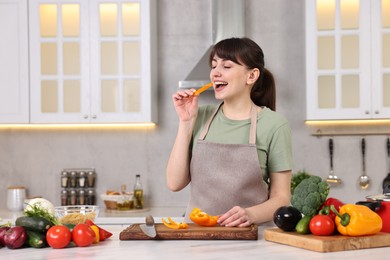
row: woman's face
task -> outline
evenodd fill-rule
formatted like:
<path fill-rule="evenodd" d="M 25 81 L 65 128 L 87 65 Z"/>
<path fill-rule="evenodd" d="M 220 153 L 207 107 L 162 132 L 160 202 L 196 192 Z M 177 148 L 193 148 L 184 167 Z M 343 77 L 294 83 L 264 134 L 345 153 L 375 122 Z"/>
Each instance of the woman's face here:
<path fill-rule="evenodd" d="M 244 66 L 236 63 L 230 60 L 226 60 L 222 59 L 215 55 L 212 61 L 210 74 L 210 78 L 213 83 L 215 92 L 215 97 L 218 99 L 224 99 L 233 98 L 250 93 L 250 89 L 247 85 L 249 76 L 251 71 Z M 244 90 L 248 89 L 248 93 Z"/>

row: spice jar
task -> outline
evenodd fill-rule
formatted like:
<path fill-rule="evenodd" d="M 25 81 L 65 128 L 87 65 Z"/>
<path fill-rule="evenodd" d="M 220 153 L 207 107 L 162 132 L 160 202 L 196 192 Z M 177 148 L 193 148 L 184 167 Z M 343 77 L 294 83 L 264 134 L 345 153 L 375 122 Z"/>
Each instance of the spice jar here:
<path fill-rule="evenodd" d="M 89 171 L 87 177 L 87 187 L 92 188 L 96 185 L 95 184 L 96 175 L 94 171 Z"/>
<path fill-rule="evenodd" d="M 89 189 L 87 192 L 87 201 L 86 199 L 87 205 L 95 205 L 95 191 L 93 189 Z"/>
<path fill-rule="evenodd" d="M 85 191 L 83 190 L 79 190 L 78 199 L 78 204 L 80 205 L 84 205 L 86 204 L 85 195 Z"/>
<path fill-rule="evenodd" d="M 71 190 L 70 192 L 69 201 L 69 205 L 76 205 L 77 199 L 77 195 L 75 190 Z"/>
<path fill-rule="evenodd" d="M 63 188 L 67 188 L 69 184 L 69 176 L 68 172 L 64 171 L 62 171 L 61 176 L 61 187 Z"/>
<path fill-rule="evenodd" d="M 87 187 L 86 186 L 86 179 L 87 177 L 85 172 L 83 171 L 82 170 L 79 174 L 78 179 L 78 187 L 83 188 Z"/>
<path fill-rule="evenodd" d="M 61 190 L 61 206 L 65 206 L 68 205 L 68 191 L 66 189 L 62 189 L 64 190 Z"/>
<path fill-rule="evenodd" d="M 77 176 L 75 171 L 73 171 L 70 173 L 69 184 L 71 185 L 68 185 L 72 188 L 76 188 L 77 184 Z"/>

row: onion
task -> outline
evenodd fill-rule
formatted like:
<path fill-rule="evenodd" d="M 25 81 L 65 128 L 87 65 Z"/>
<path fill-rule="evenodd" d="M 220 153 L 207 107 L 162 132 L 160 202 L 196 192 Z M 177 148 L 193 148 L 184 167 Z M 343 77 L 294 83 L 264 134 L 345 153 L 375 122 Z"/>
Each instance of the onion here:
<path fill-rule="evenodd" d="M 5 236 L 6 231 L 10 229 L 10 227 L 4 227 L 6 226 L 0 228 L 0 247 L 5 246 L 4 236 Z"/>
<path fill-rule="evenodd" d="M 17 226 L 12 228 L 11 228 L 5 232 L 4 241 L 6 246 L 11 249 L 16 249 L 22 247 L 26 241 L 27 237 L 27 234 L 24 228 L 25 227 Z"/>

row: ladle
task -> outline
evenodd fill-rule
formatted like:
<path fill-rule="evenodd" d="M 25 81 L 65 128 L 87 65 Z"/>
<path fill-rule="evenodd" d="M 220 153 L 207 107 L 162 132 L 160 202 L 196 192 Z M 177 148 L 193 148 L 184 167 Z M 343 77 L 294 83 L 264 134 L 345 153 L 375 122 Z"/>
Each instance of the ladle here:
<path fill-rule="evenodd" d="M 362 138 L 361 143 L 362 161 L 362 175 L 360 175 L 359 180 L 359 184 L 362 189 L 367 189 L 369 185 L 370 180 L 368 176 L 366 175 L 365 162 L 365 153 L 366 147 L 365 138 Z"/>
<path fill-rule="evenodd" d="M 333 184 L 339 184 L 343 181 L 335 175 L 333 169 L 333 152 L 334 148 L 333 144 L 333 140 L 331 137 L 329 140 L 329 146 L 330 164 L 330 172 L 326 180 L 328 183 Z"/>

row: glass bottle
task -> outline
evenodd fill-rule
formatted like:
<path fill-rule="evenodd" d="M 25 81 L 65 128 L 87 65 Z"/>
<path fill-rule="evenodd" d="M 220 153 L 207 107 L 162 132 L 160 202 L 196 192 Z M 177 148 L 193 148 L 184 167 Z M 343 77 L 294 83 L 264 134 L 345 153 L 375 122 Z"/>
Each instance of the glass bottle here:
<path fill-rule="evenodd" d="M 137 209 L 142 209 L 143 207 L 144 202 L 143 199 L 143 189 L 141 181 L 140 176 L 138 173 L 136 176 L 136 181 L 134 187 L 134 208 Z"/>
<path fill-rule="evenodd" d="M 127 192 L 126 191 L 126 185 L 121 185 L 121 194 L 117 202 L 117 209 L 120 210 L 128 210 L 130 209 L 130 205 L 129 196 Z"/>

